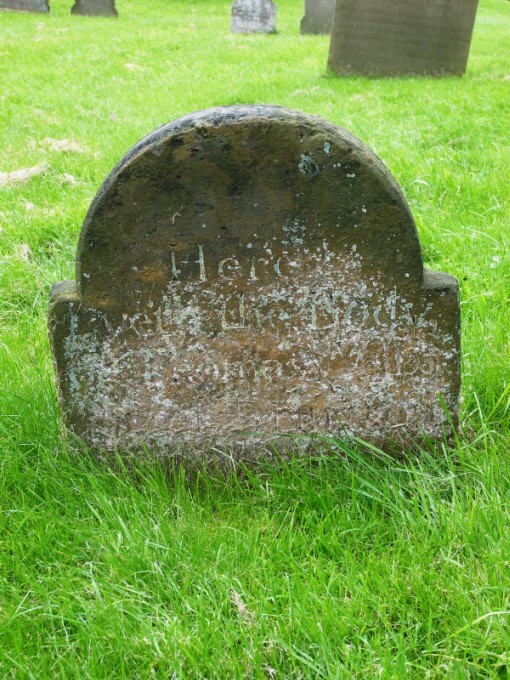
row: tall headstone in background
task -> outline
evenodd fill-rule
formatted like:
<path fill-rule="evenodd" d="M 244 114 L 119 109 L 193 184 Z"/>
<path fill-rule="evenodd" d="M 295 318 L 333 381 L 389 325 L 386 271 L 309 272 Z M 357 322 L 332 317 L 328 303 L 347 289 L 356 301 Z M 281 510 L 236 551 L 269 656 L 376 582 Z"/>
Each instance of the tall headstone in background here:
<path fill-rule="evenodd" d="M 459 309 L 457 281 L 448 275 L 423 269 L 419 240 L 407 203 L 385 166 L 367 147 L 346 131 L 316 117 L 274 106 L 243 106 L 212 109 L 182 118 L 148 135 L 121 160 L 97 194 L 84 221 L 77 257 L 77 280 L 54 285 L 49 324 L 64 422 L 95 449 L 150 447 L 162 452 L 208 455 L 212 447 L 242 456 L 275 446 L 282 450 L 306 445 L 314 433 L 341 437 L 353 434 L 383 446 L 442 435 L 450 426 L 443 404 L 456 421 L 459 389 Z"/>
<path fill-rule="evenodd" d="M 335 11 L 328 62 L 329 67 L 341 75 L 359 74 L 380 76 L 462 74 L 466 69 L 478 0 L 337 0 Z"/>
<path fill-rule="evenodd" d="M 32 12 L 49 12 L 49 4 L 48 0 L 0 0 L 0 10 L 5 9 Z"/>
<path fill-rule="evenodd" d="M 231 31 L 234 33 L 272 33 L 276 32 L 276 24 L 277 8 L 275 4 L 272 0 L 234 0 L 231 13 Z"/>
<path fill-rule="evenodd" d="M 92 16 L 119 16 L 115 6 L 115 0 L 76 0 L 71 10 L 72 14 Z"/>
<path fill-rule="evenodd" d="M 335 0 L 305 0 L 305 13 L 300 24 L 300 30 L 301 34 L 329 34 L 331 29 L 335 4 Z"/>

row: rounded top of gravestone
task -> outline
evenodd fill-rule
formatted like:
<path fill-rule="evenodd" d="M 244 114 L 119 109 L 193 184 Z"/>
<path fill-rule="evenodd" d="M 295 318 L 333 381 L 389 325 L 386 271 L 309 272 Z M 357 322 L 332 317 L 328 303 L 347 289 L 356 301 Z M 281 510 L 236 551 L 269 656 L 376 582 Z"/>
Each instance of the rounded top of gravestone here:
<path fill-rule="evenodd" d="M 154 131 L 129 151 L 109 175 L 90 207 L 82 229 L 77 260 L 78 291 L 84 304 L 127 309 L 154 302 L 172 285 L 181 285 L 186 279 L 186 263 L 195 268 L 204 286 L 214 277 L 224 274 L 224 263 L 260 256 L 269 250 L 273 258 L 305 257 L 311 252 L 331 252 L 357 258 L 364 273 L 382 272 L 389 287 L 419 286 L 423 279 L 422 257 L 415 225 L 402 191 L 379 158 L 351 133 L 320 118 L 277 106 L 248 105 L 214 108 L 185 116 Z M 178 255 L 195 251 L 197 256 Z"/>

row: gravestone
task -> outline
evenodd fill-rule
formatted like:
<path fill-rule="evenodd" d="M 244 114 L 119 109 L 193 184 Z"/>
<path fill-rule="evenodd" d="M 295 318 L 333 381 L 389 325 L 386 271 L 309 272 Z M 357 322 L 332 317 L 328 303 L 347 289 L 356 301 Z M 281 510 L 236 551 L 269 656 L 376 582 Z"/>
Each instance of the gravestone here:
<path fill-rule="evenodd" d="M 275 4 L 272 0 L 234 0 L 231 12 L 231 31 L 234 33 L 241 33 L 245 34 L 254 33 L 272 33 L 276 32 L 276 22 L 277 8 Z"/>
<path fill-rule="evenodd" d="M 300 24 L 300 30 L 301 34 L 330 34 L 332 23 L 335 6 L 335 0 L 305 0 L 305 13 Z"/>
<path fill-rule="evenodd" d="M 115 0 L 76 0 L 71 10 L 72 14 L 91 16 L 119 16 L 115 6 Z"/>
<path fill-rule="evenodd" d="M 359 74 L 380 76 L 462 74 L 466 69 L 478 0 L 337 0 L 330 45 L 328 66 L 341 75 Z"/>
<path fill-rule="evenodd" d="M 48 0 L 0 0 L 0 10 L 5 9 L 32 12 L 49 12 L 49 5 Z"/>
<path fill-rule="evenodd" d="M 146 446 L 162 452 L 230 450 L 240 457 L 275 445 L 280 450 L 308 445 L 311 435 L 358 436 L 385 447 L 426 437 L 440 437 L 449 427 L 443 404 L 456 421 L 459 389 L 459 308 L 457 280 L 446 274 L 424 270 L 416 228 L 405 199 L 386 167 L 366 146 L 345 130 L 318 118 L 276 106 L 232 106 L 191 114 L 160 128 L 138 143 L 116 166 L 99 191 L 86 216 L 78 246 L 76 280 L 55 284 L 50 304 L 49 327 L 63 415 L 66 425 L 95 449 L 111 450 L 118 446 L 138 450 Z"/>

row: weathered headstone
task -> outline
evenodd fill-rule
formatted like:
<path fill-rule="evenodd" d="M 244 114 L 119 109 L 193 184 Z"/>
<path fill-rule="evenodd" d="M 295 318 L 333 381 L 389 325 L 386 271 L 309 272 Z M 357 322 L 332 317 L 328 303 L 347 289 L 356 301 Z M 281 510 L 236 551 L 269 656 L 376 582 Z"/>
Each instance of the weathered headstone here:
<path fill-rule="evenodd" d="M 117 446 L 140 449 L 145 445 L 161 451 L 231 449 L 241 456 L 274 444 L 281 450 L 309 440 L 285 435 L 356 435 L 383 446 L 427 436 L 436 438 L 449 427 L 443 404 L 456 421 L 459 386 L 459 308 L 457 282 L 450 275 L 424 270 L 414 221 L 400 189 L 381 161 L 364 145 L 345 130 L 313 116 L 274 106 L 234 106 L 194 113 L 154 131 L 131 150 L 112 171 L 92 203 L 83 226 L 77 256 L 77 279 L 53 286 L 49 325 L 64 420 L 69 427 L 93 447 L 109 451 Z"/>
<path fill-rule="evenodd" d="M 331 69 L 342 75 L 356 74 L 377 76 L 463 74 L 466 69 L 478 0 L 337 0 L 334 17 L 328 63 Z"/>
<path fill-rule="evenodd" d="M 231 31 L 234 33 L 241 33 L 245 34 L 254 33 L 272 33 L 276 32 L 276 24 L 277 8 L 273 0 L 234 0 L 231 12 Z"/>
<path fill-rule="evenodd" d="M 0 10 L 4 9 L 8 9 L 20 11 L 35 12 L 49 12 L 49 4 L 48 0 L 0 0 Z"/>
<path fill-rule="evenodd" d="M 300 32 L 303 34 L 330 34 L 332 23 L 335 6 L 335 0 L 305 0 L 305 13 L 300 24 Z"/>
<path fill-rule="evenodd" d="M 71 10 L 72 14 L 92 16 L 119 16 L 115 6 L 115 0 L 76 0 Z"/>

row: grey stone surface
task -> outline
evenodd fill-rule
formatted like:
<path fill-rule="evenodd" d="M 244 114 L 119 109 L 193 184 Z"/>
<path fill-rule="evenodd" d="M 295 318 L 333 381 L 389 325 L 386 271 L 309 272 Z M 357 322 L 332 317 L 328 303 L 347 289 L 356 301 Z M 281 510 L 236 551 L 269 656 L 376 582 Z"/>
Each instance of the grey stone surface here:
<path fill-rule="evenodd" d="M 76 0 L 71 10 L 72 14 L 91 16 L 119 16 L 115 6 L 115 0 Z"/>
<path fill-rule="evenodd" d="M 9 9 L 21 11 L 34 12 L 49 12 L 49 5 L 48 0 L 0 0 L 0 10 L 5 9 Z"/>
<path fill-rule="evenodd" d="M 358 436 L 387 448 L 425 436 L 440 437 L 449 427 L 439 395 L 456 421 L 459 389 L 459 310 L 457 282 L 449 275 L 424 270 L 416 228 L 402 192 L 384 165 L 364 144 L 343 129 L 313 116 L 275 106 L 239 106 L 213 109 L 188 115 L 153 132 L 139 143 L 116 166 L 96 196 L 85 219 L 78 248 L 76 280 L 57 284 L 52 292 L 49 327 L 64 423 L 95 449 L 112 450 L 118 446 L 141 451 L 145 445 L 168 456 L 184 450 L 195 456 L 208 455 L 212 447 L 243 457 L 277 446 L 280 450 L 306 446 L 313 435 Z"/>
<path fill-rule="evenodd" d="M 301 20 L 300 31 L 303 34 L 330 34 L 332 23 L 335 6 L 335 0 L 305 0 L 305 14 Z"/>
<path fill-rule="evenodd" d="M 276 26 L 277 8 L 275 4 L 272 0 L 234 0 L 231 12 L 231 31 L 234 33 L 272 33 L 276 32 Z"/>
<path fill-rule="evenodd" d="M 462 74 L 466 68 L 478 0 L 337 0 L 331 39 L 328 66 L 341 75 L 355 74 L 380 76 Z"/>

